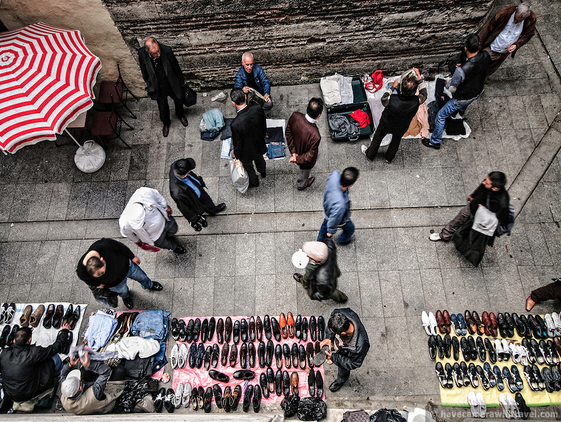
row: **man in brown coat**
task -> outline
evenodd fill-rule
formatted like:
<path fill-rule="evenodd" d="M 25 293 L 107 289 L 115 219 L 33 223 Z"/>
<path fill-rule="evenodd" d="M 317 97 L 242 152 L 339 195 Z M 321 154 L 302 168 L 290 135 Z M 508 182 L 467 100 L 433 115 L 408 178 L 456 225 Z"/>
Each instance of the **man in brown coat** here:
<path fill-rule="evenodd" d="M 312 98 L 308 103 L 306 116 L 299 112 L 294 112 L 288 122 L 285 134 L 291 155 L 289 162 L 297 164 L 300 168 L 300 170 L 297 181 L 297 190 L 303 190 L 311 186 L 316 177 L 309 177 L 310 173 L 316 162 L 318 153 L 318 149 L 321 139 L 319 131 L 316 125 L 316 121 L 321 115 L 323 108 L 323 100 L 319 98 Z"/>
<path fill-rule="evenodd" d="M 492 60 L 488 75 L 489 76 L 495 72 L 505 60 L 510 53 L 513 58 L 518 49 L 529 41 L 531 37 L 535 34 L 536 16 L 528 3 L 521 3 L 520 5 L 507 7 L 502 9 L 483 27 L 479 35 L 480 41 L 480 49 L 484 49 L 488 51 Z"/>

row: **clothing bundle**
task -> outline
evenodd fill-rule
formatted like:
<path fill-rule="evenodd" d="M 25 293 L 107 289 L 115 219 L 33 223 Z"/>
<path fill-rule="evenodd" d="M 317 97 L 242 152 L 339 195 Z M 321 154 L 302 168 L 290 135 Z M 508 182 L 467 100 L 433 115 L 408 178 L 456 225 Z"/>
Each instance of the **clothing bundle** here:
<path fill-rule="evenodd" d="M 322 77 L 320 81 L 320 85 L 325 104 L 327 106 L 338 104 L 348 104 L 354 102 L 354 98 L 352 86 L 352 77 L 346 77 L 336 73 L 334 75 Z"/>
<path fill-rule="evenodd" d="M 285 146 L 283 132 L 283 127 L 269 127 L 267 129 L 265 141 L 267 145 L 267 152 L 266 154 L 268 159 L 281 159 L 285 157 Z"/>
<path fill-rule="evenodd" d="M 332 136 L 336 136 L 338 138 L 354 138 L 358 139 L 360 132 L 360 127 L 358 122 L 354 119 L 348 115 L 338 114 L 328 114 L 328 120 L 329 126 L 332 132 Z"/>
<path fill-rule="evenodd" d="M 204 113 L 200 123 L 199 128 L 201 132 L 201 139 L 211 141 L 215 139 L 218 135 L 220 131 L 225 125 L 224 117 L 222 113 L 219 109 L 215 108 L 208 111 Z"/>

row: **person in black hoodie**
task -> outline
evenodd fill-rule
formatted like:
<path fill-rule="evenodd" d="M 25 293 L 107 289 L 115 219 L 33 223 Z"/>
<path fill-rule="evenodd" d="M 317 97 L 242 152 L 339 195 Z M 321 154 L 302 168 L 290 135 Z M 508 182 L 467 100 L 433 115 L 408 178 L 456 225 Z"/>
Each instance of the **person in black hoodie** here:
<path fill-rule="evenodd" d="M 328 344 L 329 348 L 326 353 L 331 362 L 338 366 L 338 375 L 336 379 L 329 387 L 330 391 L 335 392 L 339 390 L 349 378 L 351 370 L 358 368 L 361 366 L 369 350 L 370 345 L 367 333 L 365 328 L 357 314 L 349 308 L 340 308 L 333 311 L 328 322 L 328 326 L 326 330 L 326 337 L 320 344 L 320 348 Z M 330 351 L 335 348 L 334 352 Z"/>
<path fill-rule="evenodd" d="M 28 327 L 20 328 L 15 335 L 14 342 L 1 352 L 0 359 L 0 371 L 2 375 L 3 388 L 7 396 L 14 401 L 21 403 L 32 399 L 41 393 L 53 387 L 55 378 L 61 371 L 63 364 L 58 354 L 63 352 L 66 347 L 69 338 L 66 334 L 70 331 L 70 326 L 65 322 L 55 342 L 49 347 L 31 345 L 32 329 Z"/>
<path fill-rule="evenodd" d="M 475 216 L 479 205 L 488 208 L 491 212 L 495 213 L 500 225 L 507 226 L 510 222 L 509 199 L 509 195 L 505 188 L 507 181 L 505 173 L 494 171 L 488 174 L 488 175 L 474 192 L 467 198 L 468 202 L 450 222 L 438 233 L 431 233 L 429 237 L 431 241 L 450 241 L 457 230 L 465 223 Z"/>
<path fill-rule="evenodd" d="M 416 114 L 419 107 L 427 98 L 427 90 L 418 69 L 414 68 L 409 70 L 394 81 L 393 86 L 388 89 L 382 96 L 381 101 L 385 108 L 380 119 L 379 125 L 377 127 L 370 146 L 362 145 L 361 150 L 369 160 L 373 160 L 377 153 L 383 138 L 388 134 L 392 134 L 392 139 L 387 149 L 385 156 L 387 162 L 390 163 L 394 158 L 400 145 L 401 139 L 408 129 L 413 118 Z M 415 94 L 419 91 L 419 95 Z"/>

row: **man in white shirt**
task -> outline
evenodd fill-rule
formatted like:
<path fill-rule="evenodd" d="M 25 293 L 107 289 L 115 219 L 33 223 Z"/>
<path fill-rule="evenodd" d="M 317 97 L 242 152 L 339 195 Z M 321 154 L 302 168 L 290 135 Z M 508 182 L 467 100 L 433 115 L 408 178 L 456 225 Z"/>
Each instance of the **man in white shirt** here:
<path fill-rule="evenodd" d="M 488 75 L 489 76 L 497 70 L 510 53 L 514 59 L 515 52 L 523 45 L 528 42 L 535 33 L 536 16 L 528 3 L 521 3 L 520 5 L 507 7 L 499 11 L 482 29 L 479 35 L 480 39 L 480 49 L 484 49 L 488 51 L 492 60 Z"/>
<path fill-rule="evenodd" d="M 132 195 L 119 220 L 120 231 L 123 237 L 127 238 L 132 242 L 143 248 L 148 249 L 147 245 L 170 250 L 178 254 L 182 254 L 187 253 L 185 249 L 177 243 L 175 236 L 178 230 L 178 226 L 164 197 L 156 190 L 145 187 L 141 187 Z"/>

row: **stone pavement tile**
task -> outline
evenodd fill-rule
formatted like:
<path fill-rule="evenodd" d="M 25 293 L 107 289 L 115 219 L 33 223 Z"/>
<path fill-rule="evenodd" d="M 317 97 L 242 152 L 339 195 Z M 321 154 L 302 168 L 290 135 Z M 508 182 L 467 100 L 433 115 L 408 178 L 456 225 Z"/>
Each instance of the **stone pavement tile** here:
<path fill-rule="evenodd" d="M 402 139 L 400 146 L 400 150 L 403 160 L 403 164 L 404 168 L 422 168 L 421 148 L 425 147 L 420 143 L 418 139 Z"/>
<path fill-rule="evenodd" d="M 85 237 L 87 228 L 83 221 L 79 220 L 77 221 L 52 221 L 48 223 L 48 229 L 47 236 L 43 239 L 54 240 L 81 239 Z"/>
<path fill-rule="evenodd" d="M 17 185 L 13 184 L 6 184 L 1 186 L 0 187 L 0 197 L 3 199 L 0 202 L 0 221 L 5 222 L 10 220 L 9 216 L 12 211 L 12 205 L 14 202 L 15 191 Z"/>
<path fill-rule="evenodd" d="M 220 198 L 220 202 L 224 202 L 228 207 L 226 211 L 227 213 L 236 212 L 237 210 L 237 198 L 243 196 L 233 187 L 231 179 L 228 175 L 228 177 L 220 177 L 218 181 L 218 190 L 210 193 L 211 197 Z"/>
<path fill-rule="evenodd" d="M 275 212 L 294 211 L 294 200 L 293 177 L 290 175 L 281 175 L 275 177 L 274 184 L 274 208 Z"/>
<path fill-rule="evenodd" d="M 359 177 L 355 183 L 349 191 L 352 207 L 358 209 L 366 209 L 370 208 L 369 187 L 371 183 L 376 183 L 375 181 L 367 177 L 363 178 L 363 175 L 359 173 Z"/>
<path fill-rule="evenodd" d="M 171 311 L 173 317 L 184 317 L 194 315 L 193 310 L 193 303 L 196 301 L 193 295 L 195 279 L 193 278 L 186 277 L 184 278 L 176 278 L 172 280 L 164 285 L 165 292 L 167 299 L 173 303 L 172 308 L 163 308 Z"/>
<path fill-rule="evenodd" d="M 424 309 L 425 311 L 425 304 L 421 279 L 419 270 L 406 270 L 404 271 L 400 271 L 401 287 L 403 296 L 404 310 L 404 316 L 419 316 Z"/>
<path fill-rule="evenodd" d="M 104 218 L 110 218 L 118 220 L 128 201 L 126 194 L 127 185 L 127 181 L 123 180 L 109 182 L 108 189 L 105 193 L 105 203 L 103 215 Z"/>
<path fill-rule="evenodd" d="M 109 182 L 95 182 L 90 185 L 89 194 L 87 205 L 85 212 L 84 218 L 89 219 L 97 219 L 102 218 L 104 214 L 105 202 L 107 193 L 109 189 Z"/>
<path fill-rule="evenodd" d="M 510 253 L 518 266 L 533 266 L 535 265 L 527 235 L 525 224 L 515 224 L 512 230 L 512 232 L 507 245 Z"/>
<path fill-rule="evenodd" d="M 392 229 L 380 229 L 375 231 L 375 241 L 374 246 L 376 250 L 377 265 L 379 270 L 395 270 L 400 268 L 400 265 L 397 253 L 396 241 L 394 233 Z"/>
<path fill-rule="evenodd" d="M 216 238 L 213 236 L 198 236 L 196 244 L 195 267 L 195 277 L 213 277 L 215 273 L 216 245 Z M 217 259 L 222 259 L 219 255 Z"/>
<path fill-rule="evenodd" d="M 0 223 L 0 242 L 4 242 L 8 241 L 11 228 L 11 224 L 7 223 Z"/>
<path fill-rule="evenodd" d="M 544 182 L 557 182 L 561 181 L 561 166 L 559 153 L 555 158 L 551 163 L 545 174 L 543 175 L 542 180 Z"/>
<path fill-rule="evenodd" d="M 125 148 L 123 144 L 123 149 L 115 149 L 111 151 L 111 156 L 109 161 L 105 164 L 110 166 L 110 172 L 111 170 L 110 179 L 111 181 L 122 180 L 127 180 L 128 178 L 131 158 L 132 150 Z"/>
<path fill-rule="evenodd" d="M 175 267 L 176 261 L 176 256 L 173 252 L 165 250 L 160 250 L 159 252 L 155 253 L 156 257 L 155 268 L 153 275 L 148 276 L 156 280 L 165 279 L 173 279 L 176 275 L 180 277 L 189 277 L 195 274 L 177 274 L 181 272 Z"/>
<path fill-rule="evenodd" d="M 9 217 L 8 221 L 13 222 L 27 221 L 29 217 L 29 204 L 34 201 L 35 187 L 34 185 L 22 184 L 17 184 L 14 189 L 14 194 L 12 202 L 10 209 Z"/>
<path fill-rule="evenodd" d="M 6 302 L 10 303 L 12 301 L 10 297 L 10 293 L 11 285 L 7 284 L 0 284 L 0 297 L 4 304 L 4 302 Z"/>
<path fill-rule="evenodd" d="M 222 159 L 219 159 L 221 151 L 222 142 L 218 136 L 213 142 L 201 141 L 201 150 L 202 152 L 201 161 L 197 162 L 199 169 L 204 169 L 205 174 L 219 175 L 219 169 Z"/>
<path fill-rule="evenodd" d="M 471 265 L 455 248 L 452 242 L 437 242 L 436 248 L 439 261 L 440 264 L 440 268 L 444 269 L 462 267 L 470 267 Z"/>
<path fill-rule="evenodd" d="M 520 296 L 520 288 L 513 291 L 511 282 L 507 280 L 500 268 L 483 268 L 483 274 L 488 295 L 498 300 L 500 305 L 500 309 L 507 311 L 511 310 L 512 311 L 518 310 L 519 313 L 524 310 L 519 305 L 525 301 Z M 516 272 L 510 272 L 511 276 Z"/>
<path fill-rule="evenodd" d="M 417 357 L 409 362 L 404 362 L 404 367 L 409 367 L 413 366 L 417 367 L 430 368 L 433 372 L 435 363 L 429 359 L 428 352 L 428 341 L 429 337 L 426 333 L 422 325 L 421 312 L 417 313 L 419 314 L 407 316 L 406 321 L 407 326 L 406 329 L 402 335 L 406 336 L 409 340 L 412 354 Z M 427 312 L 431 311 L 436 313 L 436 309 L 426 309 Z M 431 378 L 433 373 L 431 372 Z"/>
<path fill-rule="evenodd" d="M 465 188 L 459 167 L 452 167 L 448 168 L 442 168 L 442 177 L 444 184 L 444 189 L 446 197 L 446 203 L 452 205 L 457 205 L 464 204 L 466 200 Z"/>
<path fill-rule="evenodd" d="M 139 282 L 135 280 L 129 279 L 127 284 L 129 288 L 131 297 L 134 304 L 134 309 L 162 309 L 171 311 L 173 298 L 170 297 L 174 288 L 173 285 L 173 279 L 161 278 L 157 280 L 165 287 L 162 291 L 152 291 L 148 289 L 143 289 Z M 119 300 L 121 306 L 122 301 Z"/>
<path fill-rule="evenodd" d="M 49 295 L 49 301 L 52 301 L 52 303 L 59 302 L 73 302 L 74 298 L 73 291 L 77 288 L 79 284 L 86 285 L 82 281 L 77 279 L 75 276 L 72 281 L 68 281 L 64 283 L 51 283 L 51 289 Z M 93 298 L 89 288 L 85 287 L 89 293 L 88 294 L 89 297 Z M 81 303 L 81 298 L 79 300 Z"/>
<path fill-rule="evenodd" d="M 171 251 L 162 250 L 157 253 L 166 253 L 171 261 L 174 257 L 174 273 L 173 277 L 180 278 L 185 278 L 198 277 L 196 267 L 200 263 L 199 258 L 201 258 L 197 249 L 197 238 L 191 237 L 187 238 L 183 237 L 178 239 L 178 241 L 187 251 L 185 254 L 181 255 L 176 254 Z M 157 265 L 164 264 L 157 261 Z M 200 265 L 207 265 L 206 263 Z"/>
<path fill-rule="evenodd" d="M 18 303 L 19 302 L 28 302 L 28 298 L 30 297 L 31 293 L 31 283 L 27 282 L 27 283 L 20 282 L 16 284 L 11 284 L 8 296 L 10 301 Z"/>
<path fill-rule="evenodd" d="M 24 241 L 41 240 L 46 238 L 49 229 L 50 223 L 46 222 L 36 222 L 32 223 L 12 223 L 11 229 L 10 231 L 8 241 Z"/>
<path fill-rule="evenodd" d="M 551 124 L 560 111 L 560 98 L 558 93 L 549 93 L 545 94 L 541 94 L 540 98 L 546 117 L 547 124 Z"/>
<path fill-rule="evenodd" d="M 60 241 L 42 241 L 40 249 L 35 257 L 36 261 L 35 270 L 33 276 L 30 280 L 33 284 L 46 284 L 54 282 L 56 277 L 55 268 L 55 264 L 57 260 L 60 248 Z M 45 298 L 49 296 L 41 296 Z"/>
<path fill-rule="evenodd" d="M 369 172 L 365 172 L 360 177 L 365 180 L 366 184 L 368 187 L 368 194 L 370 202 L 370 207 L 377 208 L 384 208 L 389 207 L 390 201 L 390 195 L 388 189 L 387 177 L 386 172 L 380 171 L 373 171 Z"/>
<path fill-rule="evenodd" d="M 18 256 L 12 258 L 17 259 L 17 263 L 12 281 L 12 284 L 25 283 L 32 283 L 33 277 L 37 261 L 37 257 L 41 248 L 41 242 L 37 241 L 31 242 L 22 242 Z"/>
<path fill-rule="evenodd" d="M 385 317 L 384 320 L 386 331 L 386 344 L 388 351 L 388 355 L 387 360 L 388 366 L 392 368 L 397 367 L 399 368 L 404 366 L 404 362 L 411 362 L 412 358 L 412 353 L 408 336 L 404 336 L 404 331 L 407 331 L 407 319 L 403 316 L 397 316 L 395 317 Z M 418 348 L 415 348 L 415 352 L 418 353 Z"/>
<path fill-rule="evenodd" d="M 377 271 L 366 272 L 361 270 L 358 274 L 358 278 L 360 291 L 361 307 L 362 311 L 361 316 L 382 318 L 384 315 L 384 301 L 382 295 L 379 276 Z"/>
<path fill-rule="evenodd" d="M 488 103 L 494 112 L 497 123 L 499 129 L 505 128 L 509 129 L 513 127 L 513 117 L 510 109 L 507 104 L 508 104 L 508 99 L 493 97 L 487 95 Z"/>
<path fill-rule="evenodd" d="M 85 229 L 85 238 L 90 239 L 100 239 L 105 237 L 118 239 L 132 249 L 134 243 L 132 243 L 121 235 L 117 219 L 107 219 L 105 220 L 91 220 L 86 222 L 82 221 L 75 223 L 80 223 Z"/>
<path fill-rule="evenodd" d="M 551 213 L 551 217 L 557 222 L 561 219 L 561 205 L 559 201 L 560 197 L 560 192 L 561 182 L 543 182 L 543 186 L 546 196 L 550 201 L 549 208 Z"/>
<path fill-rule="evenodd" d="M 71 186 L 70 196 L 68 202 L 68 206 L 66 214 L 66 219 L 83 219 L 85 215 L 92 184 L 89 182 L 85 182 L 81 183 L 73 183 Z"/>
<path fill-rule="evenodd" d="M 256 235 L 252 234 L 245 234 L 236 236 L 235 259 L 235 276 L 255 276 L 255 257 L 256 253 L 255 242 Z"/>
<path fill-rule="evenodd" d="M 275 274 L 280 275 L 286 274 L 290 275 L 295 271 L 291 261 L 291 257 L 295 250 L 294 233 L 292 232 L 277 232 L 275 235 L 275 242 L 274 242 L 276 249 L 275 259 L 276 267 Z"/>
<path fill-rule="evenodd" d="M 254 275 L 241 275 L 239 276 L 233 277 L 234 286 L 234 293 L 233 297 L 234 301 L 234 309 L 235 315 L 255 315 L 256 291 L 256 281 Z"/>
<path fill-rule="evenodd" d="M 543 184 L 539 183 L 534 190 L 518 216 L 517 223 L 520 222 L 525 224 L 545 222 L 551 220 L 551 214 L 550 210 L 542 205 L 549 202 Z"/>
<path fill-rule="evenodd" d="M 325 301 L 336 307 L 348 307 L 356 310 L 360 310 L 362 305 L 361 290 L 359 284 L 358 272 L 345 272 L 339 277 L 338 282 L 338 289 L 342 292 L 347 295 L 348 299 L 346 303 L 343 304 L 330 300 Z"/>
<path fill-rule="evenodd" d="M 50 183 L 42 183 L 35 185 L 34 199 L 29 205 L 29 210 L 28 221 L 42 221 L 47 220 L 50 202 L 54 185 Z"/>
<path fill-rule="evenodd" d="M 445 309 L 447 302 L 441 272 L 439 269 L 420 269 L 423 292 L 426 309 Z"/>
<path fill-rule="evenodd" d="M 436 252 L 437 243 L 429 240 L 429 236 L 431 232 L 429 228 L 425 227 L 420 227 L 408 229 L 409 235 L 415 240 L 415 249 L 419 268 L 431 268 L 436 269 L 440 268 L 437 251 Z M 438 229 L 434 229 L 432 230 L 438 231 Z"/>
<path fill-rule="evenodd" d="M 559 232 L 561 231 L 558 225 L 554 223 L 545 223 L 541 225 L 542 230 L 545 240 L 545 246 L 550 255 L 554 265 L 559 266 L 561 263 L 561 245 L 559 241 Z"/>
<path fill-rule="evenodd" d="M 235 268 L 236 262 L 236 258 L 235 254 L 237 242 L 236 240 L 239 235 L 222 235 L 217 238 L 215 251 L 217 259 L 215 257 L 215 274 L 222 276 L 234 274 L 233 268 Z M 274 262 L 270 265 L 274 267 Z"/>
<path fill-rule="evenodd" d="M 51 300 L 51 294 L 52 282 L 43 282 L 35 283 L 31 282 L 29 295 L 31 296 L 25 301 L 30 301 L 30 299 L 36 297 L 39 302 L 49 300 Z"/>
<path fill-rule="evenodd" d="M 56 276 L 54 285 L 57 284 L 63 284 L 67 285 L 77 282 L 76 269 L 80 257 L 86 252 L 88 247 L 84 248 L 81 241 L 77 240 L 67 240 L 60 242 L 59 254 L 56 263 L 55 272 Z M 86 242 L 90 244 L 94 242 Z"/>
<path fill-rule="evenodd" d="M 526 224 L 526 228 L 528 233 L 528 240 L 534 261 L 536 265 L 543 266 L 550 266 L 554 264 L 550 252 L 542 246 L 546 245 L 544 233 L 544 230 L 542 230 L 541 224 Z"/>
<path fill-rule="evenodd" d="M 47 220 L 64 220 L 66 216 L 71 189 L 71 183 L 54 183 L 51 195 L 51 199 L 47 211 Z"/>
<path fill-rule="evenodd" d="M 214 314 L 214 285 L 213 278 L 207 277 L 200 278 L 195 278 L 193 293 L 193 315 L 198 315 L 205 316 Z"/>
<path fill-rule="evenodd" d="M 527 129 L 530 127 L 528 121 L 524 118 L 525 112 L 525 107 L 524 102 L 522 98 L 515 95 L 510 95 L 504 102 L 511 117 L 512 123 L 512 127 L 503 127 L 500 129 L 512 129 L 516 130 L 521 129 Z"/>
<path fill-rule="evenodd" d="M 390 203 L 390 207 L 403 207 L 412 206 L 409 202 L 407 184 L 403 177 L 399 172 L 395 171 L 389 171 L 388 173 L 387 184 L 389 196 Z"/>
<path fill-rule="evenodd" d="M 123 203 L 123 209 L 126 204 L 132 195 L 138 188 L 143 187 L 146 185 L 146 180 L 128 180 L 126 183 L 126 190 L 124 194 Z M 175 202 L 172 201 L 172 202 L 167 205 L 169 205 L 173 208 L 175 208 L 175 212 L 177 213 L 178 211 L 176 205 L 175 207 Z M 161 194 L 165 197 L 163 193 Z"/>
<path fill-rule="evenodd" d="M 402 316 L 404 313 L 404 304 L 401 286 L 400 271 L 379 271 L 379 280 L 384 313 L 384 317 L 393 317 Z"/>
<path fill-rule="evenodd" d="M 455 309 L 455 312 L 462 312 L 472 306 L 477 306 L 480 311 L 480 315 L 483 310 L 493 310 L 498 304 L 493 296 L 488 292 L 483 274 L 483 269 L 472 267 L 454 271 L 459 274 L 463 283 L 465 293 L 463 297 L 457 299 L 459 302 L 459 307 Z M 449 297 L 449 293 L 447 290 L 447 298 Z"/>
<path fill-rule="evenodd" d="M 522 97 L 526 110 L 525 114 L 528 119 L 529 127 L 533 128 L 536 127 L 547 127 L 548 124 L 541 100 L 539 96 L 529 95 Z"/>
<path fill-rule="evenodd" d="M 220 275 L 214 278 L 214 315 L 235 315 L 235 299 L 236 284 L 233 277 Z M 263 298 L 259 294 L 258 285 L 256 280 L 256 291 L 255 296 Z M 257 310 L 258 301 L 256 301 L 256 312 Z M 260 304 L 266 307 L 266 303 Z M 271 287 L 267 287 L 268 290 Z M 255 280 L 259 277 L 258 275 Z M 266 289 L 263 293 L 267 291 Z"/>
<path fill-rule="evenodd" d="M 255 315 L 259 315 L 263 316 L 270 313 L 280 307 L 281 303 L 277 295 L 277 287 L 276 276 L 273 274 L 255 275 Z M 220 301 L 220 306 L 230 310 L 230 314 L 233 314 L 234 310 L 234 304 L 232 301 L 232 293 L 235 288 L 234 284 L 231 278 L 228 278 L 227 284 L 228 290 L 227 298 Z M 296 291 L 297 286 L 290 286 L 288 280 L 283 280 L 280 287 L 283 289 L 292 289 Z M 218 301 L 218 297 L 219 293 L 217 291 L 215 300 Z M 298 293 L 306 294 L 302 291 Z M 297 284 L 294 280 L 293 284 Z"/>
<path fill-rule="evenodd" d="M 260 201 L 256 198 L 260 194 L 256 191 L 262 187 L 255 188 L 249 187 L 247 191 L 243 194 L 239 195 L 236 200 L 236 207 L 231 211 L 242 213 L 251 213 L 256 212 L 256 203 Z M 234 187 L 230 185 L 230 189 L 234 189 Z"/>
<path fill-rule="evenodd" d="M 464 270 L 457 268 L 451 268 L 441 272 L 442 283 L 444 287 L 443 293 L 445 296 L 448 310 L 452 313 L 463 311 L 463 309 L 471 303 L 473 303 L 472 293 L 474 289 L 471 285 L 467 286 L 464 282 Z M 479 276 L 481 276 L 481 271 L 479 271 Z"/>
<path fill-rule="evenodd" d="M 130 162 L 129 164 L 127 180 L 142 180 L 146 179 L 147 170 L 148 164 L 150 160 L 149 151 L 149 145 L 137 145 L 132 150 L 130 156 Z"/>
<path fill-rule="evenodd" d="M 340 269 L 342 273 L 351 272 L 356 272 L 358 269 L 357 262 L 357 258 L 356 241 L 346 245 L 336 245 L 337 251 L 337 262 Z M 310 235 L 311 240 L 315 238 L 315 233 Z"/>
<path fill-rule="evenodd" d="M 527 98 L 534 96 L 537 94 L 544 94 L 549 93 L 553 91 L 550 81 L 545 78 L 543 79 L 527 79 L 522 83 L 516 84 L 516 91 L 517 95 Z"/>
<path fill-rule="evenodd" d="M 378 270 L 377 256 L 375 247 L 373 247 L 377 237 L 377 231 L 371 230 L 361 230 L 359 234 L 361 235 L 355 237 L 355 246 L 357 253 L 357 265 L 360 270 L 366 272 L 373 272 Z"/>
<path fill-rule="evenodd" d="M 171 163 L 167 164 L 167 150 L 168 144 L 159 142 L 157 143 L 150 143 L 148 156 L 150 157 L 147 164 L 146 175 L 146 179 L 159 179 L 167 177 L 169 173 L 169 167 Z"/>

